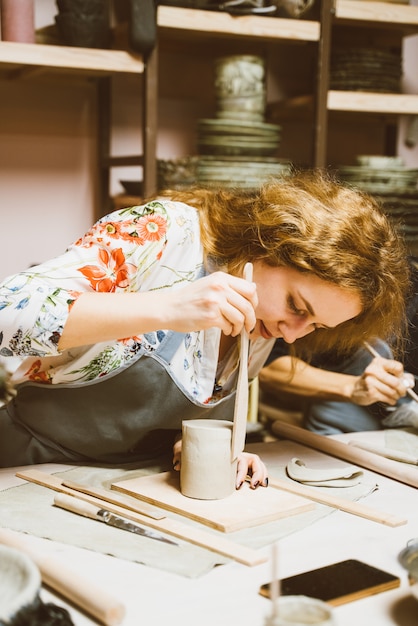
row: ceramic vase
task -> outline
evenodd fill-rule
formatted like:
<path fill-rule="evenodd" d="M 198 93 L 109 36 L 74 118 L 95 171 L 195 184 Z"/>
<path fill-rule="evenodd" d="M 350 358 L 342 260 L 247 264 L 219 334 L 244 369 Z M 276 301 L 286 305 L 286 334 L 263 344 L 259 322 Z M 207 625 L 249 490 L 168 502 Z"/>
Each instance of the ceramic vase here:
<path fill-rule="evenodd" d="M 1 14 L 1 40 L 6 41 L 25 43 L 35 43 L 34 8 L 34 0 L 1 0 L 0 8 Z"/>

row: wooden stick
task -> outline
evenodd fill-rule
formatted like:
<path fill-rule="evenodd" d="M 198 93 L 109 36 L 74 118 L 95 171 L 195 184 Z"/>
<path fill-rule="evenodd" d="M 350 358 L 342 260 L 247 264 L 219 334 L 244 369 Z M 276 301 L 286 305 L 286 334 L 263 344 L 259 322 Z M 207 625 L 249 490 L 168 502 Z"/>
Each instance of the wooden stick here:
<path fill-rule="evenodd" d="M 291 440 L 296 441 L 314 449 L 319 450 L 338 458 L 346 460 L 361 467 L 371 470 L 388 477 L 416 488 L 418 487 L 418 473 L 416 468 L 376 455 L 335 440 L 329 437 L 311 432 L 305 429 L 285 423 L 277 419 L 272 425 L 272 429 L 275 434 Z"/>
<path fill-rule="evenodd" d="M 234 410 L 231 451 L 231 461 L 234 462 L 243 451 L 245 446 L 246 428 L 248 413 L 249 383 L 248 378 L 248 361 L 249 339 L 246 331 L 244 327 L 241 332 L 240 341 L 240 352 L 239 369 Z M 249 281 L 252 281 L 253 267 L 251 263 L 246 263 L 244 270 L 244 278 Z"/>
<path fill-rule="evenodd" d="M 152 506 L 145 503 L 136 503 L 134 498 L 126 497 L 111 492 L 103 488 L 90 486 L 81 484 L 71 481 L 62 480 L 62 485 L 79 492 L 97 497 L 106 502 L 112 503 L 142 514 L 155 519 L 163 519 L 165 515 Z"/>
<path fill-rule="evenodd" d="M 397 527 L 407 523 L 407 519 L 397 517 L 391 514 L 378 511 L 364 505 L 331 495 L 297 483 L 286 480 L 269 477 L 269 486 L 284 490 L 332 507 L 373 521 L 393 527 Z"/>
<path fill-rule="evenodd" d="M 113 513 L 163 532 L 227 557 L 248 566 L 254 566 L 267 561 L 268 557 L 262 555 L 257 551 L 204 531 L 187 524 L 166 517 L 158 520 L 140 514 L 109 502 L 104 505 L 102 500 L 91 495 L 76 491 L 63 485 L 60 480 L 55 477 L 38 470 L 31 469 L 17 472 L 16 476 L 62 493 L 68 494 L 106 509 Z"/>
<path fill-rule="evenodd" d="M 134 498 L 114 493 L 98 487 L 92 487 L 66 480 L 55 475 L 47 474 L 35 469 L 32 469 L 19 472 L 15 475 L 36 484 L 45 485 L 45 476 L 49 476 L 48 483 L 48 487 L 58 491 L 65 491 L 65 487 L 69 489 L 72 496 L 74 491 L 93 496 L 103 501 L 112 503 L 119 506 L 156 519 L 162 519 L 166 516 L 155 508 L 156 507 L 140 502 L 135 502 Z"/>
<path fill-rule="evenodd" d="M 117 626 L 123 621 L 125 614 L 125 608 L 119 601 L 113 598 L 109 592 L 87 580 L 80 572 L 69 569 L 62 560 L 49 556 L 40 551 L 33 548 L 30 544 L 28 538 L 17 532 L 8 529 L 0 528 L 0 543 L 24 552 L 33 560 L 39 569 L 44 583 L 102 623 L 108 626 Z"/>

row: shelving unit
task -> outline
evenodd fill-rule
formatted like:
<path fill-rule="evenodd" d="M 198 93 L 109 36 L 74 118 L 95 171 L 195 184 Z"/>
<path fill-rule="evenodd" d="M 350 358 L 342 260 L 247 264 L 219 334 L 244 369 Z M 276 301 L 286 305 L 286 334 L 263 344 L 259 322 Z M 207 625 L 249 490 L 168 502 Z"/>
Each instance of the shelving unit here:
<path fill-rule="evenodd" d="M 187 37 L 194 37 L 204 35 L 212 37 L 221 37 L 247 39 L 260 39 L 270 41 L 319 41 L 320 35 L 320 21 L 308 20 L 300 20 L 281 18 L 250 15 L 242 16 L 235 16 L 222 12 L 165 6 L 161 5 L 158 9 L 157 20 L 160 39 L 174 32 L 187 42 Z"/>
<path fill-rule="evenodd" d="M 81 48 L 52 45 L 19 43 L 0 41 L 0 72 L 14 78 L 47 72 L 74 73 L 82 75 L 99 77 L 116 73 L 126 73 L 143 75 L 144 70 L 144 63 L 142 57 L 131 54 L 123 50 L 109 50 L 86 48 Z"/>
<path fill-rule="evenodd" d="M 418 7 L 394 3 L 357 0 L 321 0 L 318 19 L 290 19 L 261 16 L 233 16 L 227 13 L 160 5 L 157 12 L 158 34 L 158 45 L 145 63 L 141 56 L 125 50 L 101 50 L 39 44 L 24 44 L 0 42 L 0 74 L 15 79 L 33 77 L 46 74 L 53 77 L 60 74 L 80 76 L 95 80 L 97 85 L 100 204 L 106 208 L 105 198 L 109 198 L 109 168 L 124 165 L 142 165 L 144 196 L 156 192 L 156 146 L 158 130 L 157 114 L 159 89 L 158 81 L 159 51 L 166 43 L 175 41 L 179 47 L 190 49 L 210 39 L 208 57 L 212 54 L 214 39 L 218 42 L 242 41 L 249 45 L 271 46 L 281 42 L 292 44 L 309 43 L 309 55 L 315 50 L 317 71 L 311 94 L 269 105 L 269 120 L 279 122 L 292 116 L 309 115 L 312 120 L 314 137 L 311 165 L 322 168 L 327 165 L 328 114 L 333 113 L 384 115 L 393 118 L 398 115 L 418 115 L 418 95 L 400 94 L 382 94 L 329 90 L 329 66 L 333 33 L 340 28 L 353 28 L 377 33 L 382 29 L 383 39 L 389 32 L 397 40 L 418 32 Z M 111 97 L 113 77 L 119 74 L 132 74 L 142 81 L 142 154 L 114 158 L 110 153 L 112 125 Z"/>
<path fill-rule="evenodd" d="M 53 78 L 60 76 L 74 76 L 95 80 L 97 88 L 98 116 L 98 132 L 99 206 L 106 207 L 109 203 L 109 167 L 120 164 L 117 159 L 113 159 L 110 154 L 111 116 L 110 108 L 112 75 L 121 74 L 129 74 L 137 76 L 139 80 L 143 80 L 145 85 L 149 82 L 149 70 L 140 55 L 136 55 L 124 50 L 110 50 L 83 48 L 54 45 L 18 43 L 0 41 L 0 75 L 13 80 L 33 78 L 46 75 Z M 155 159 L 155 133 L 151 136 L 146 132 L 150 125 L 151 108 L 144 107 L 143 120 L 143 155 L 120 159 L 121 164 L 128 163 L 142 164 L 147 173 L 152 170 Z M 153 93 L 153 89 L 148 88 L 147 93 Z"/>
<path fill-rule="evenodd" d="M 356 22 L 363 25 L 380 27 L 384 24 L 397 28 L 401 28 L 405 34 L 416 32 L 418 25 L 418 7 L 396 3 L 372 1 L 367 2 L 356 0 L 336 0 L 334 17 L 336 22 L 344 23 L 349 23 Z"/>
<path fill-rule="evenodd" d="M 44 75 L 68 74 L 95 79 L 97 86 L 98 122 L 99 206 L 106 207 L 110 205 L 109 192 L 109 172 L 112 167 L 131 165 L 143 165 L 143 195 L 150 195 L 156 191 L 156 156 L 158 92 L 158 45 L 146 62 L 139 56 L 124 50 L 102 50 L 50 45 L 0 42 L 0 74 L 16 79 Z M 226 40 L 235 39 L 265 43 L 277 41 L 318 42 L 320 37 L 320 25 L 318 21 L 284 19 L 260 16 L 232 16 L 227 13 L 189 9 L 159 5 L 157 15 L 159 43 L 173 38 L 181 38 L 183 46 L 207 37 Z M 142 155 L 112 157 L 110 151 L 112 120 L 111 102 L 112 78 L 117 74 L 135 74 L 143 81 L 142 96 L 142 106 L 143 110 L 142 129 L 143 148 Z"/>

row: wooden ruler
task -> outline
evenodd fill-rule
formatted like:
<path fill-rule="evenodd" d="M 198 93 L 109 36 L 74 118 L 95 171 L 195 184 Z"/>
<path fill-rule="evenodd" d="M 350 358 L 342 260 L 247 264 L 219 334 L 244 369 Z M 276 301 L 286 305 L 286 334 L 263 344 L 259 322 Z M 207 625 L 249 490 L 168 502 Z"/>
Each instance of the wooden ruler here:
<path fill-rule="evenodd" d="M 269 477 L 269 486 L 296 494 L 328 506 L 386 525 L 392 527 L 396 527 L 407 524 L 407 520 L 388 513 L 371 508 L 355 502 L 327 494 L 320 490 L 283 479 Z"/>
<path fill-rule="evenodd" d="M 244 449 L 245 444 L 248 409 L 249 386 L 248 375 L 248 365 L 249 339 L 245 328 L 243 328 L 240 337 L 239 369 L 234 410 L 233 426 L 232 433 L 231 458 L 233 463 Z M 244 270 L 244 278 L 251 282 L 253 274 L 253 267 L 251 263 L 246 263 Z"/>

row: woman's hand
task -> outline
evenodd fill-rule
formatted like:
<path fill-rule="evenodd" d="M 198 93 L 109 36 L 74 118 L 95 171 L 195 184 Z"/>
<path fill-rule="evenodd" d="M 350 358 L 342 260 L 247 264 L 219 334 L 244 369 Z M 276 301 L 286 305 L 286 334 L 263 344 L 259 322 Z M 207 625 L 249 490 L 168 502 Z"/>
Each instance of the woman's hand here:
<path fill-rule="evenodd" d="M 236 488 L 239 489 L 243 484 L 249 475 L 250 479 L 250 486 L 253 490 L 259 486 L 268 487 L 268 473 L 266 467 L 258 455 L 247 453 L 243 453 L 238 457 L 236 483 Z M 180 472 L 181 464 L 181 452 L 182 442 L 180 438 L 175 443 L 173 447 L 173 469 Z"/>
<path fill-rule="evenodd" d="M 358 405 L 365 406 L 378 402 L 382 402 L 391 405 L 395 405 L 397 401 L 407 393 L 407 389 L 414 386 L 414 377 L 410 374 L 404 372 L 402 364 L 398 361 L 381 357 L 375 357 L 364 371 L 362 375 L 356 378 L 352 390 L 350 398 L 352 402 Z"/>
<path fill-rule="evenodd" d="M 181 458 L 182 440 L 181 438 L 177 438 L 173 446 L 173 469 L 177 471 L 180 471 L 181 465 Z"/>
<path fill-rule="evenodd" d="M 79 346 L 83 346 L 124 337 L 132 337 L 161 329 L 167 329 L 179 332 L 192 332 L 217 327 L 226 335 L 238 336 L 244 326 L 247 332 L 251 332 L 256 324 L 255 310 L 258 303 L 255 283 L 226 273 L 219 271 L 175 289 L 159 289 L 151 291 L 120 293 L 106 293 L 88 292 L 80 294 L 70 311 L 59 342 L 59 350 L 66 350 Z"/>
<path fill-rule="evenodd" d="M 254 328 L 256 321 L 255 310 L 258 303 L 255 284 L 244 279 L 219 271 L 176 290 L 159 291 L 160 296 L 164 301 L 161 310 L 165 312 L 166 320 L 162 322 L 161 328 L 169 328 L 182 332 L 197 330 L 202 330 L 214 327 L 220 328 L 225 335 L 238 336 L 244 326 L 248 333 Z"/>
<path fill-rule="evenodd" d="M 268 472 L 266 467 L 258 455 L 244 452 L 238 457 L 236 488 L 239 489 L 243 484 L 247 477 L 249 476 L 250 486 L 253 490 L 259 486 L 268 487 Z"/>

